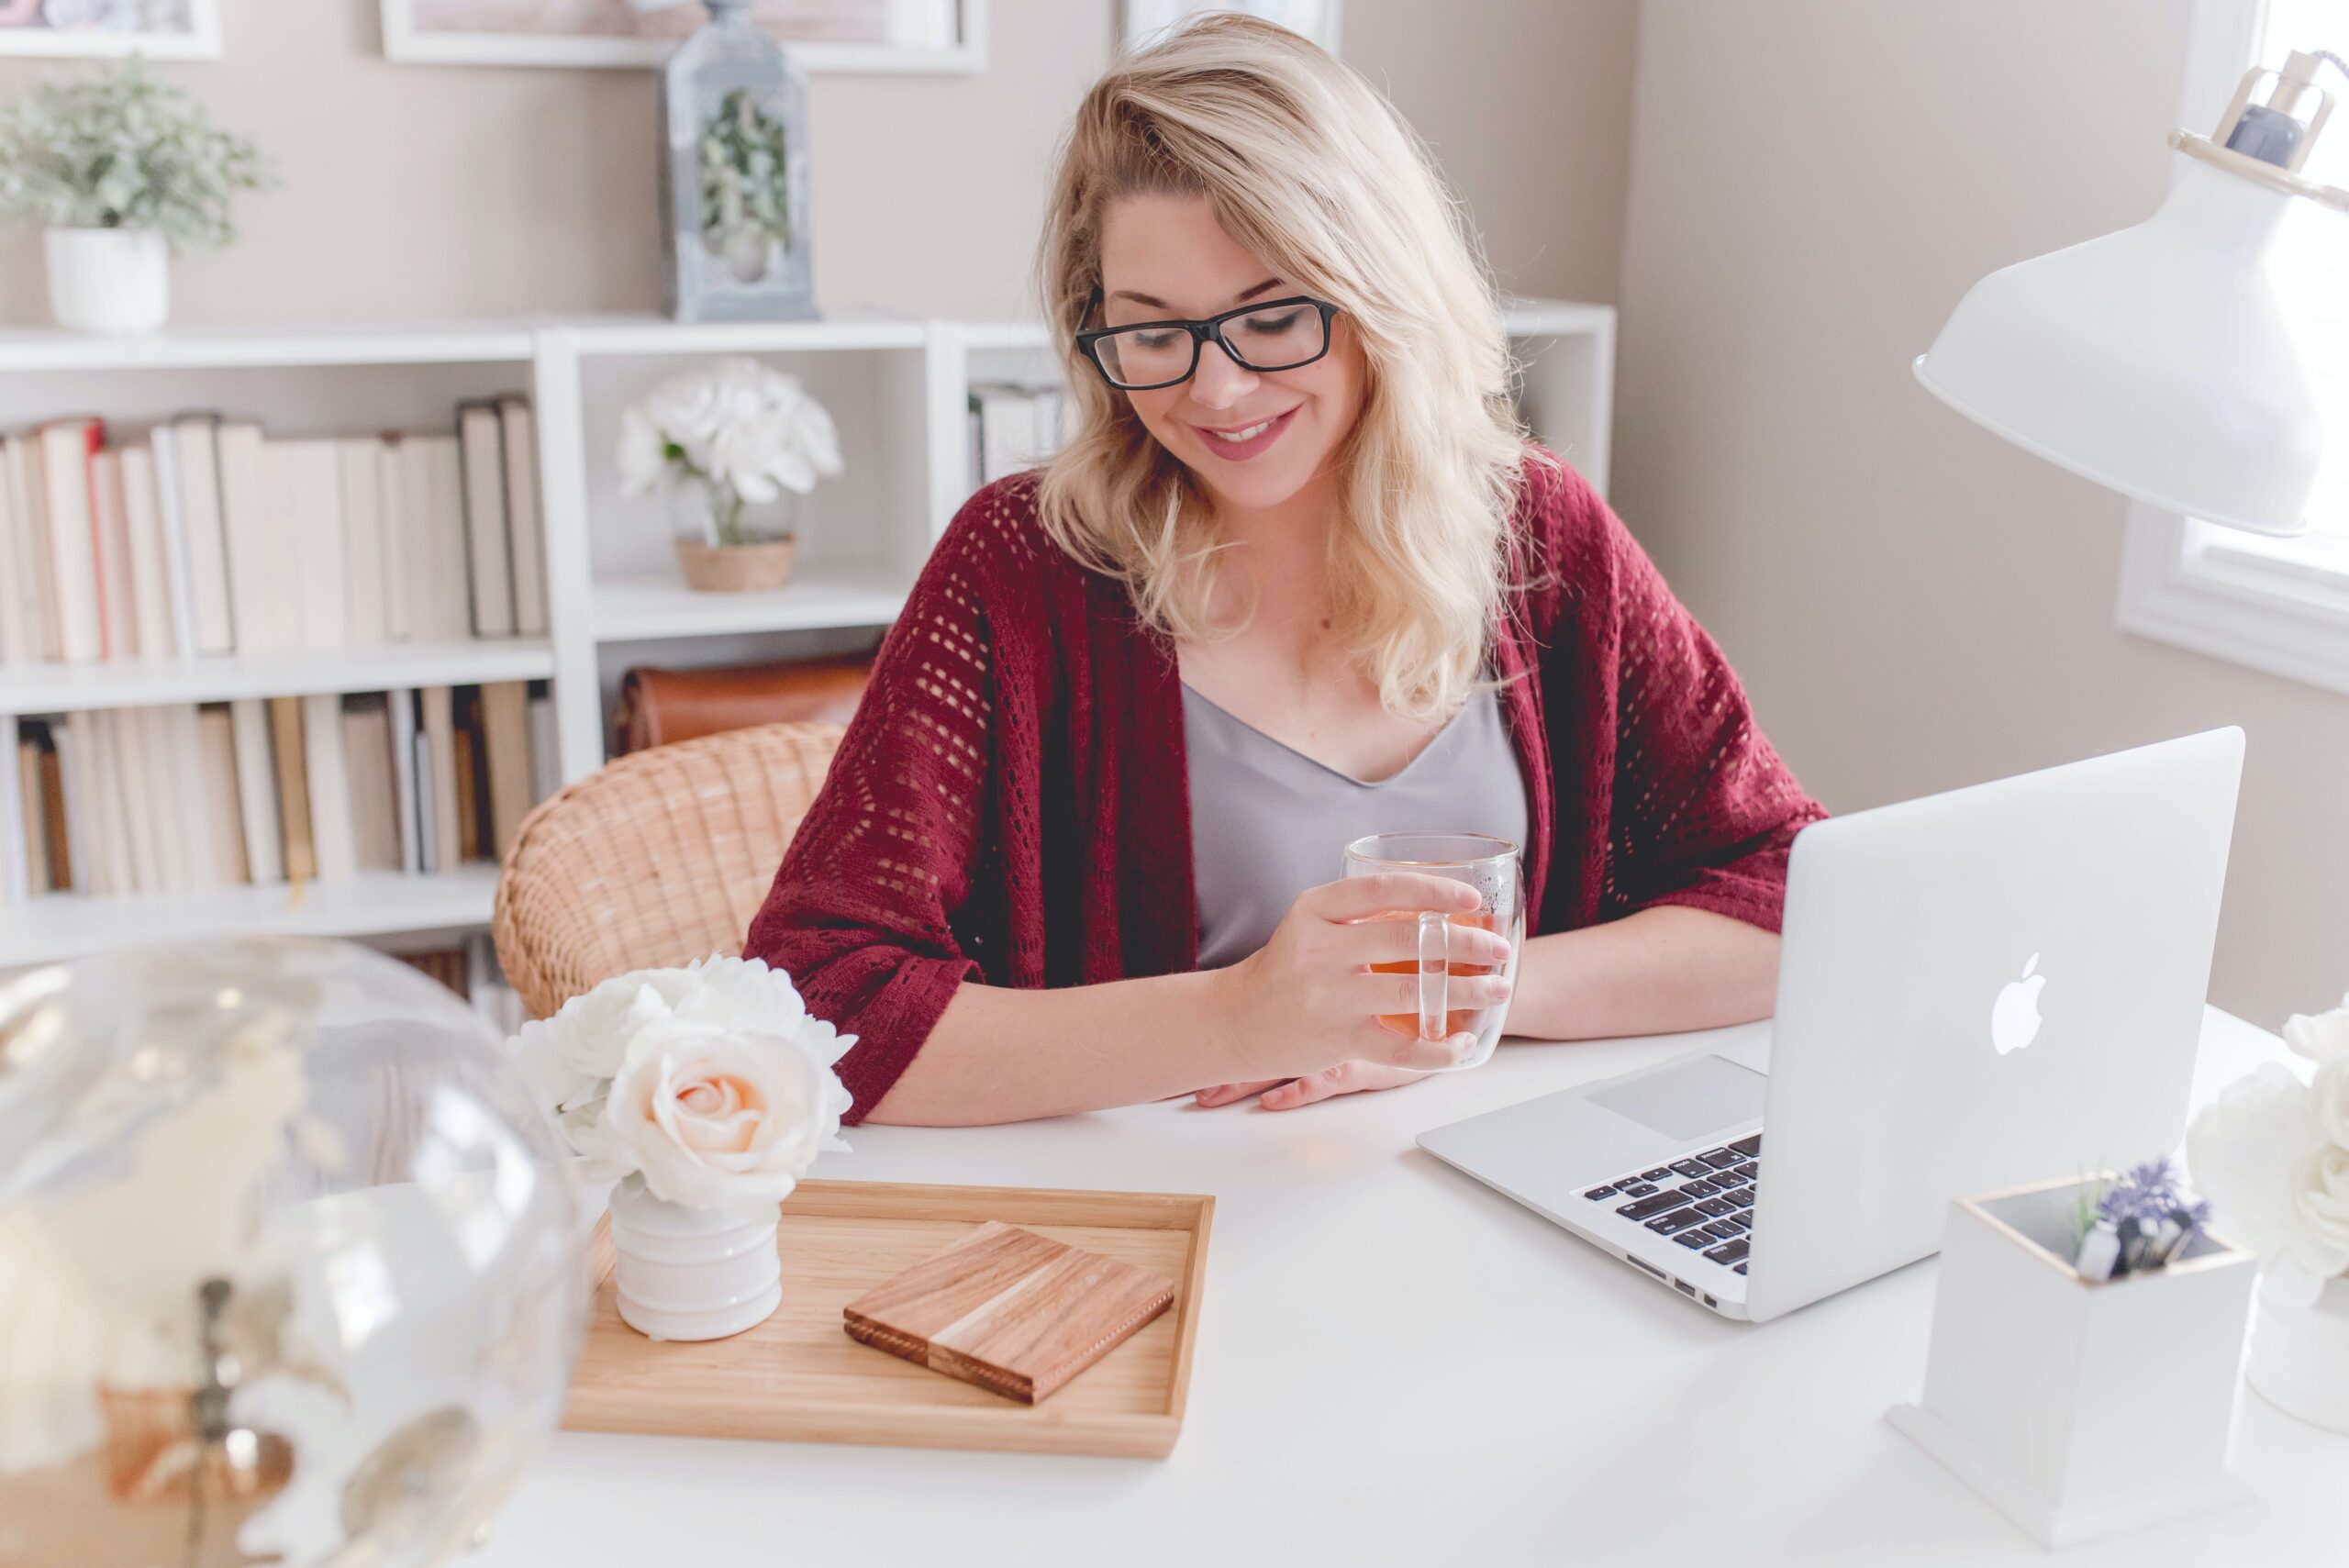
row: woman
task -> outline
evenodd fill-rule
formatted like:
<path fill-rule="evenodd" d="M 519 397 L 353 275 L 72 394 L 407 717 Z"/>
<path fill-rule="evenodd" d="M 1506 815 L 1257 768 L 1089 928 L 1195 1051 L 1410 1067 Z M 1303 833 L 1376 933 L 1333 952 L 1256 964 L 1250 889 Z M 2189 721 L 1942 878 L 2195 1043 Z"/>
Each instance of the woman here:
<path fill-rule="evenodd" d="M 1351 824 L 1489 831 L 1523 845 L 1529 927 L 1516 980 L 1454 978 L 1453 1008 L 1508 1001 L 1510 1032 L 1560 1040 L 1712 1027 L 1770 1011 L 1787 852 L 1797 828 L 1820 815 L 1756 728 L 1735 675 L 1602 501 L 1569 467 L 1523 439 L 1508 399 L 1508 355 L 1491 288 L 1426 153 L 1384 99 L 1351 69 L 1286 31 L 1230 16 L 1202 22 L 1119 64 L 1087 95 L 1063 150 L 1041 249 L 1042 287 L 1078 416 L 1075 437 L 1044 469 L 983 488 L 942 536 L 882 651 L 867 695 L 749 934 L 746 951 L 792 973 L 813 1011 L 861 1038 L 841 1068 L 862 1117 L 928 1125 L 1010 1121 L 1173 1096 L 1287 1109 L 1335 1094 L 1393 1087 L 1460 1058 L 1470 1037 L 1427 1042 L 1377 1021 L 1416 1008 L 1416 977 L 1370 973 L 1372 962 L 1412 958 L 1413 924 L 1375 915 L 1470 906 L 1461 884 L 1413 874 L 1331 882 Z M 1455 927 L 1474 960 L 1501 939 Z"/>

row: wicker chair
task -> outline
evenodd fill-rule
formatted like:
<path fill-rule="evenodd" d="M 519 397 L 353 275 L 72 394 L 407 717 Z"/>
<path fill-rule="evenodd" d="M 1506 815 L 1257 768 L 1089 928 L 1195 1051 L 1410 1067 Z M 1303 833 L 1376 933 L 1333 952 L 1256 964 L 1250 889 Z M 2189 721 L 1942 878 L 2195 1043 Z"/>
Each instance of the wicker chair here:
<path fill-rule="evenodd" d="M 838 723 L 783 722 L 715 735 L 627 755 L 558 793 L 529 814 L 505 858 L 495 899 L 494 933 L 501 965 L 534 1017 L 544 1018 L 602 980 L 631 969 L 676 965 L 710 953 L 737 954 L 750 921 L 765 895 L 786 846 L 815 797 L 844 729 Z"/>

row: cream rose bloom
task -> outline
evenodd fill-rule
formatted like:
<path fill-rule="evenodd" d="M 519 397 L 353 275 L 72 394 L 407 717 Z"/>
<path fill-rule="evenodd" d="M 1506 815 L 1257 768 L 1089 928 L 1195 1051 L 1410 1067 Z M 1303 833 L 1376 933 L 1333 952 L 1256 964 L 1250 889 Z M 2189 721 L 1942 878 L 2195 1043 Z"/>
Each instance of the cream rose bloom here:
<path fill-rule="evenodd" d="M 624 1153 L 655 1196 L 692 1207 L 749 1210 L 786 1197 L 820 1151 L 846 1149 L 836 1134 L 851 1099 L 829 1068 L 818 1064 L 797 1041 L 674 1021 L 640 1035 L 611 1087 L 596 1131 Z"/>
<path fill-rule="evenodd" d="M 736 356 L 684 372 L 664 380 L 622 415 L 616 459 L 624 494 L 650 495 L 674 460 L 688 473 L 728 485 L 747 501 L 764 504 L 786 490 L 807 495 L 821 477 L 841 474 L 843 464 L 837 428 L 828 413 L 796 379 L 753 359 Z M 672 442 L 684 454 L 679 461 L 667 455 Z"/>
<path fill-rule="evenodd" d="M 631 407 L 623 412 L 616 459 L 623 495 L 634 497 L 648 495 L 656 491 L 668 464 L 665 439 L 648 415 L 640 408 Z"/>
<path fill-rule="evenodd" d="M 2318 1069 L 2310 1088 L 2319 1132 L 2334 1148 L 2349 1151 L 2349 1054 L 2325 1061 Z"/>
<path fill-rule="evenodd" d="M 694 1207 L 753 1207 L 785 1196 L 819 1151 L 847 1149 L 837 1134 L 852 1100 L 831 1069 L 856 1039 L 809 1015 L 787 974 L 757 960 L 712 958 L 679 969 L 640 970 L 615 977 L 567 1003 L 553 1018 L 528 1024 L 513 1042 L 524 1076 L 583 1160 L 582 1175 L 594 1182 L 640 1171 L 656 1196 Z"/>
<path fill-rule="evenodd" d="M 2344 996 L 2343 1006 L 2320 1015 L 2293 1015 L 2287 1019 L 2281 1032 L 2288 1044 L 2298 1053 L 2320 1063 L 2349 1059 L 2349 996 Z"/>
<path fill-rule="evenodd" d="M 2271 1063 L 2229 1087 L 2196 1118 L 2188 1136 L 2188 1157 L 2194 1180 L 2213 1205 L 2212 1229 L 2265 1257 L 2279 1259 L 2303 1273 L 2321 1279 L 2349 1270 L 2349 1151 L 2329 1138 L 2318 1094 L 2283 1065 Z"/>

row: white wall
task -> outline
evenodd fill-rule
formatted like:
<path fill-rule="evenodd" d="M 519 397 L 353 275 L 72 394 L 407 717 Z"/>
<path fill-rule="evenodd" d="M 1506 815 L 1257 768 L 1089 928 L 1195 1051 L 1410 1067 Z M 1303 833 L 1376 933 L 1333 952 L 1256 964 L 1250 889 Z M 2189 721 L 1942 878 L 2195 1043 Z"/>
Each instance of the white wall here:
<path fill-rule="evenodd" d="M 183 322 L 418 317 L 658 307 L 662 299 L 651 72 L 395 65 L 382 59 L 376 0 L 223 0 L 226 58 L 217 62 L 156 67 L 277 156 L 284 189 L 240 205 L 241 242 L 228 254 L 175 269 L 175 317 Z M 819 298 L 835 308 L 863 302 L 924 314 L 1020 314 L 1052 146 L 1082 92 L 1109 59 L 1118 0 L 994 0 L 992 65 L 979 76 L 817 76 L 812 88 L 816 272 Z M 1402 0 L 1351 0 L 1345 17 L 1347 55 L 1382 81 L 1432 143 L 1489 235 L 1495 267 L 1519 291 L 1612 300 L 1618 265 L 1636 7 L 1628 0 L 1555 5 L 1526 0 L 1459 11 Z M 0 322 L 39 324 L 47 318 L 37 235 L 0 231 Z M 0 59 L 0 95 L 80 64 Z"/>
<path fill-rule="evenodd" d="M 2125 635 L 2112 624 L 2124 502 L 2023 453 L 1946 410 L 1915 384 L 1909 369 L 1969 284 L 1996 267 L 2140 221 L 2165 195 L 2190 0 L 1969 0 L 1965 6 L 1798 0 L 1753 6 L 1652 0 L 1642 6 L 1624 261 L 1614 501 L 1747 678 L 1765 728 L 1804 781 L 1832 807 L 1848 810 L 2212 726 L 2239 723 L 2249 732 L 2246 765 L 2212 999 L 2263 1024 L 2332 1004 L 2349 974 L 2349 699 Z"/>

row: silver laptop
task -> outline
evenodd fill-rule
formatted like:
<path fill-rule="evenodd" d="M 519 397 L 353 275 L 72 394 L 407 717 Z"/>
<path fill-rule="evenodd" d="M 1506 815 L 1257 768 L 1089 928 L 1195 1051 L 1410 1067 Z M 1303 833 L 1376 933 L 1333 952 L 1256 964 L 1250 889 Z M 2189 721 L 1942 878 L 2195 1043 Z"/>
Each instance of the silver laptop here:
<path fill-rule="evenodd" d="M 1418 1140 L 1430 1151 L 1723 1317 L 1763 1322 L 1935 1251 L 1951 1197 L 2134 1162 L 2173 1151 L 2183 1131 L 2240 777 L 2243 733 L 2229 728 L 1809 825 L 1794 841 L 1787 889 L 1775 1019 L 1767 1041 L 1703 1052 L 1436 1129 Z"/>

